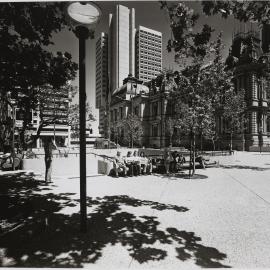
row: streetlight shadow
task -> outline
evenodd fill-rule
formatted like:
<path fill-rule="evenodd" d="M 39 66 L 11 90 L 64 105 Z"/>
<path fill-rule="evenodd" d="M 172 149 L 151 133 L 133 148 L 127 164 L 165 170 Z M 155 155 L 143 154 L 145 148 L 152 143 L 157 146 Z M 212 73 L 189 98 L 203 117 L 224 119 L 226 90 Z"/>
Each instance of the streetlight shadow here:
<path fill-rule="evenodd" d="M 0 180 L 2 194 L 0 208 L 2 222 L 0 236 L 0 266 L 27 267 L 82 267 L 86 263 L 95 263 L 102 258 L 104 249 L 108 246 L 120 245 L 125 248 L 131 257 L 140 264 L 155 261 L 163 260 L 167 257 L 175 255 L 168 253 L 167 245 L 173 246 L 176 252 L 176 258 L 183 262 L 189 260 L 202 267 L 229 267 L 221 262 L 226 258 L 226 254 L 220 252 L 217 248 L 202 245 L 202 239 L 193 232 L 186 231 L 178 227 L 161 228 L 158 216 L 150 215 L 136 215 L 132 210 L 148 207 L 157 211 L 170 211 L 172 215 L 181 215 L 190 210 L 183 206 L 162 203 L 146 200 L 141 200 L 124 195 L 87 198 L 88 213 L 88 232 L 84 234 L 79 232 L 80 224 L 80 217 L 78 213 L 68 214 L 62 209 L 78 207 L 79 201 L 73 198 L 74 193 L 64 193 L 56 194 L 52 192 L 44 194 L 43 190 L 44 186 L 30 178 L 26 177 L 22 179 L 16 178 L 11 179 L 8 177 Z M 44 188 L 51 189 L 50 185 Z"/>

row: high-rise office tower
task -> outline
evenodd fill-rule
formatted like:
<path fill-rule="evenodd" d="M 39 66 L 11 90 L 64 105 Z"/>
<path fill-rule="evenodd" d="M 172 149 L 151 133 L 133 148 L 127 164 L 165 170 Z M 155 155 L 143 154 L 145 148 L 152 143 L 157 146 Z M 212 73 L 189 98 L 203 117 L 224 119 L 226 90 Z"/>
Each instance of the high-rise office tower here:
<path fill-rule="evenodd" d="M 105 115 L 106 97 L 108 89 L 108 35 L 102 32 L 99 38 L 96 43 L 96 108 L 99 109 L 99 131 L 102 135 L 104 132 L 104 125 Z"/>
<path fill-rule="evenodd" d="M 109 19 L 109 69 L 110 87 L 111 91 L 117 88 L 123 84 L 123 81 L 128 75 L 130 72 L 134 76 L 135 46 L 135 10 L 131 8 L 131 10 L 126 7 L 121 5 L 117 5 L 116 9 L 114 14 L 110 14 Z"/>
<path fill-rule="evenodd" d="M 139 26 L 136 32 L 136 51 L 135 56 L 136 60 L 135 73 L 136 77 L 145 82 L 149 81 L 155 77 L 161 72 L 162 68 L 162 33 L 142 26 Z"/>

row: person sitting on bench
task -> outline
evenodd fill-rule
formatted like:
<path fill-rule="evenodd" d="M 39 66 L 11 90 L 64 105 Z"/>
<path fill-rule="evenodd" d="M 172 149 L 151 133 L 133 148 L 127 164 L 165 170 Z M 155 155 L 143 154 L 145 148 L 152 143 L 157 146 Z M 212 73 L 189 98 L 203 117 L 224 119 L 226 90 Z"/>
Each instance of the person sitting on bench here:
<path fill-rule="evenodd" d="M 150 159 L 146 157 L 144 152 L 141 152 L 140 154 L 141 162 L 142 170 L 142 174 L 151 174 L 152 172 L 152 164 L 151 159 Z"/>
<path fill-rule="evenodd" d="M 125 163 L 129 170 L 128 175 L 132 177 L 133 175 L 134 177 L 134 162 L 132 157 L 132 153 L 133 152 L 129 151 L 128 150 L 127 155 L 125 158 Z"/>
<path fill-rule="evenodd" d="M 137 154 L 137 153 L 136 149 L 133 153 L 133 158 L 132 156 L 134 163 L 134 175 L 140 175 L 141 173 L 141 164 L 140 159 Z"/>
<path fill-rule="evenodd" d="M 119 151 L 117 151 L 117 154 L 114 159 L 113 165 L 115 173 L 117 178 L 119 177 L 119 171 L 120 173 L 123 169 L 124 176 L 128 175 L 127 174 L 127 168 L 124 160 L 121 156 L 121 152 Z"/>

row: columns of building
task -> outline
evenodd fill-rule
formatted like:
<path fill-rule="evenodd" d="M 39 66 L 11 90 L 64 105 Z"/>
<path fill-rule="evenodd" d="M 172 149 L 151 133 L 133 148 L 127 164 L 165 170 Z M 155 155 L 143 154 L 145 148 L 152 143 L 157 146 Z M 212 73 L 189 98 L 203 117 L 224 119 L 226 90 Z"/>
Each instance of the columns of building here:
<path fill-rule="evenodd" d="M 161 102 L 160 100 L 161 110 L 161 132 L 162 130 L 160 138 L 161 140 L 160 145 L 161 143 L 161 147 L 164 147 L 165 146 L 166 136 L 166 129 L 165 116 L 167 105 L 168 102 L 166 98 L 162 98 Z"/>
<path fill-rule="evenodd" d="M 257 112 L 256 111 L 252 111 L 250 115 L 250 119 L 251 131 L 252 134 L 257 134 L 258 132 L 257 116 Z"/>
<path fill-rule="evenodd" d="M 40 148 L 40 139 L 39 137 L 36 141 L 36 147 L 39 148 Z"/>
<path fill-rule="evenodd" d="M 258 98 L 258 88 L 256 75 L 255 73 L 251 73 L 251 87 L 252 101 L 252 105 L 255 106 L 259 104 L 257 102 Z"/>

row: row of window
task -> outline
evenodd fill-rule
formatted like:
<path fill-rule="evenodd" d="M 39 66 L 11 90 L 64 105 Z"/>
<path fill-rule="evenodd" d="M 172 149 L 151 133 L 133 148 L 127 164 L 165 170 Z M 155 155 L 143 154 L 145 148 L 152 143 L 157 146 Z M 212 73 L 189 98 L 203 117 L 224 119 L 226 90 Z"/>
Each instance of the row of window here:
<path fill-rule="evenodd" d="M 155 49 L 161 49 L 162 48 L 162 44 L 160 43 L 153 43 L 141 41 L 140 43 L 142 43 L 139 45 L 147 45 L 147 48 L 151 47 Z"/>
<path fill-rule="evenodd" d="M 157 67 L 160 72 L 161 70 L 161 63 L 159 60 L 158 62 L 146 61 L 143 60 L 140 62 L 148 65 L 151 65 L 153 67 Z"/>
<path fill-rule="evenodd" d="M 157 57 L 159 59 L 161 59 L 161 54 L 149 52 L 144 50 L 142 50 L 140 51 L 141 55 L 147 55 Z"/>
<path fill-rule="evenodd" d="M 155 48 L 147 46 L 141 45 L 140 48 L 147 49 L 149 51 L 156 52 L 160 54 L 161 54 L 161 48 Z"/>
<path fill-rule="evenodd" d="M 142 64 L 140 68 L 143 70 L 141 71 L 155 71 L 160 72 L 160 69 L 158 68 L 155 67 L 157 66 L 144 66 Z"/>
<path fill-rule="evenodd" d="M 157 76 L 158 74 L 159 73 L 148 71 L 141 71 L 140 74 L 145 74 L 153 76 Z"/>
<path fill-rule="evenodd" d="M 121 107 L 120 106 L 119 111 L 117 109 L 111 110 L 110 114 L 112 123 L 113 121 L 117 121 L 118 119 L 118 115 L 120 120 L 121 120 L 125 117 L 124 112 L 125 107 Z M 140 116 L 139 104 L 138 106 L 134 106 L 133 111 L 134 115 L 139 116 Z"/>
<path fill-rule="evenodd" d="M 141 58 L 144 59 L 148 59 L 153 61 L 156 62 L 152 64 L 155 64 L 153 65 L 160 64 L 161 60 L 161 59 L 150 57 L 146 57 L 148 56 L 141 55 Z M 150 61 L 147 63 L 152 63 Z"/>
<path fill-rule="evenodd" d="M 161 35 L 159 35 L 152 33 L 142 30 L 140 30 L 140 36 L 149 37 L 151 36 L 157 38 L 157 39 L 161 39 Z"/>

